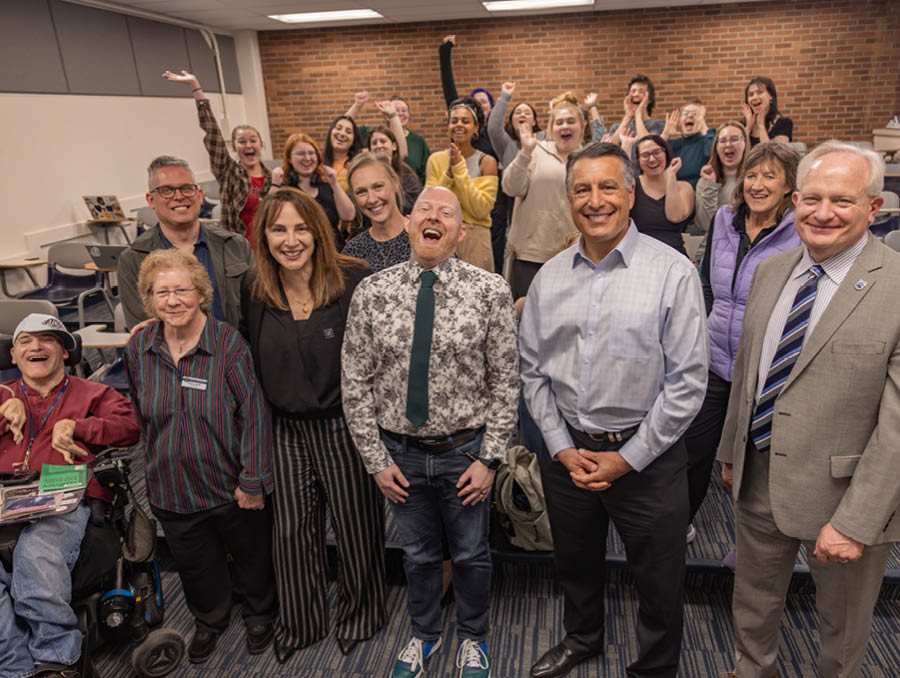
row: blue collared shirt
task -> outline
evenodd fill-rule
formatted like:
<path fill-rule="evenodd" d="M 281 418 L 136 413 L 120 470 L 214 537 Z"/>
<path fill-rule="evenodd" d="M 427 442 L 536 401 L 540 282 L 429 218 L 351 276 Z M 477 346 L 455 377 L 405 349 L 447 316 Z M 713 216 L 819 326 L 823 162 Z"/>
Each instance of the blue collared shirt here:
<path fill-rule="evenodd" d="M 544 264 L 529 290 L 519 332 L 521 370 L 526 401 L 552 456 L 574 445 L 565 423 L 585 432 L 617 431 L 639 425 L 638 431 L 619 452 L 635 470 L 642 470 L 680 438 L 701 406 L 706 388 L 709 357 L 705 307 L 698 275 L 688 259 L 668 246 L 638 232 L 632 220 L 624 237 L 605 258 L 595 265 L 585 254 L 581 241 Z"/>
<path fill-rule="evenodd" d="M 221 304 L 217 280 L 207 239 L 203 228 L 201 225 L 197 240 L 194 244 L 192 253 L 205 268 L 210 278 L 213 288 L 213 298 L 212 311 L 213 315 L 216 319 L 224 322 L 225 318 L 223 308 Z M 168 240 L 160 229 L 159 234 L 163 243 L 166 248 L 171 248 L 175 246 Z"/>

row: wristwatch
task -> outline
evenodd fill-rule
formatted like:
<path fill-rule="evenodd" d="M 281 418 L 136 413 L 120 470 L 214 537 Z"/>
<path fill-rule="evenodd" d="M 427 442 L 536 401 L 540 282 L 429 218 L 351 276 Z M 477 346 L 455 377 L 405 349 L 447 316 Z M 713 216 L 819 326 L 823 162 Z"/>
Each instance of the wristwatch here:
<path fill-rule="evenodd" d="M 486 459 L 479 457 L 478 460 L 489 469 L 493 471 L 496 471 L 502 463 L 502 459 Z"/>

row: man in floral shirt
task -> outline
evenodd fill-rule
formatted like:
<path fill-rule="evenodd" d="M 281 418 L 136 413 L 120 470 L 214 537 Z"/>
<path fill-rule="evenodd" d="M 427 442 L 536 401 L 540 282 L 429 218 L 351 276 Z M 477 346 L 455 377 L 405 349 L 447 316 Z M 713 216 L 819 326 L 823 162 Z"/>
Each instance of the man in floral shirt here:
<path fill-rule="evenodd" d="M 490 667 L 485 641 L 488 629 L 491 571 L 488 537 L 490 492 L 496 468 L 505 458 L 508 439 L 514 426 L 519 385 L 515 317 L 509 287 L 502 278 L 465 263 L 453 255 L 466 233 L 457 196 L 445 188 L 427 188 L 417 200 L 407 226 L 413 258 L 361 281 L 353 297 L 343 344 L 343 405 L 354 442 L 382 493 L 391 501 L 403 545 L 413 637 L 396 661 L 391 678 L 422 676 L 424 660 L 438 648 L 441 639 L 442 529 L 447 533 L 451 550 L 460 642 L 457 660 L 461 678 L 488 678 Z"/>

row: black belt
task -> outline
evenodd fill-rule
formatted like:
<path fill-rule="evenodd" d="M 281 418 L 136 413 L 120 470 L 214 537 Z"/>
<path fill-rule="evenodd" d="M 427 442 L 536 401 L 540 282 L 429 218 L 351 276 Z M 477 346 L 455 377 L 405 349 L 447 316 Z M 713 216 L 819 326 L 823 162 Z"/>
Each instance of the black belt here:
<path fill-rule="evenodd" d="M 625 442 L 634 436 L 639 429 L 639 425 L 634 426 L 620 431 L 615 431 L 592 433 L 585 432 L 574 428 L 567 421 L 567 427 L 573 436 L 585 438 L 603 447 L 608 450 L 617 450 L 623 446 Z"/>
<path fill-rule="evenodd" d="M 484 431 L 484 426 L 474 429 L 461 429 L 446 436 L 420 437 L 395 433 L 386 429 L 380 429 L 383 434 L 396 442 L 433 454 L 443 454 L 459 447 L 473 440 Z"/>

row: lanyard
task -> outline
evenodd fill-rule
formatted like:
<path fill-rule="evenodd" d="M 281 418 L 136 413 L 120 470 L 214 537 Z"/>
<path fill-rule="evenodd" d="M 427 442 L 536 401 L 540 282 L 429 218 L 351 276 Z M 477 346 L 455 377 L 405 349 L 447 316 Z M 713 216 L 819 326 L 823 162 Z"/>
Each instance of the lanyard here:
<path fill-rule="evenodd" d="M 46 423 L 48 419 L 68 387 L 69 379 L 68 374 L 63 385 L 53 402 L 40 421 L 35 431 L 34 425 L 34 418 L 27 400 L 28 395 L 26 386 L 24 380 L 20 381 L 25 400 L 25 405 L 28 413 L 29 433 L 29 438 L 25 456 L 23 461 L 14 465 L 27 470 L 29 463 L 31 450 L 36 436 Z"/>

